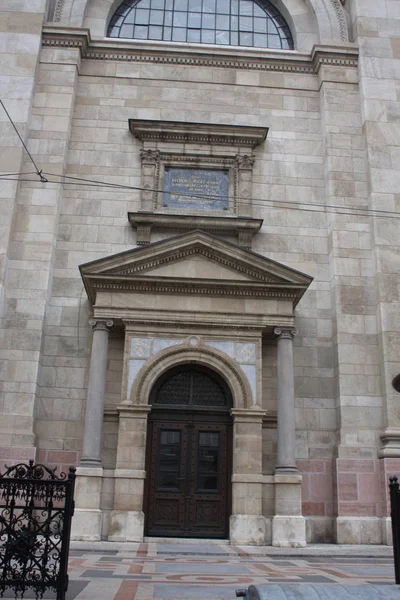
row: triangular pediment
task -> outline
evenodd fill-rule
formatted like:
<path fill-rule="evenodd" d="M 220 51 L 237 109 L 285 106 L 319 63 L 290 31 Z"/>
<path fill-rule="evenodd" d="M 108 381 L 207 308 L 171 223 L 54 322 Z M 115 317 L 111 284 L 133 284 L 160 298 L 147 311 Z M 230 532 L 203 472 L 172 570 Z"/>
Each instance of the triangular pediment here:
<path fill-rule="evenodd" d="M 95 303 L 96 290 L 118 284 L 118 289 L 124 291 L 137 290 L 141 283 L 156 291 L 166 289 L 173 290 L 174 284 L 181 290 L 195 294 L 200 285 L 203 293 L 207 293 L 207 285 L 211 295 L 226 293 L 229 287 L 232 293 L 247 289 L 247 294 L 251 295 L 252 288 L 260 295 L 263 289 L 271 295 L 274 290 L 280 290 L 280 296 L 286 291 L 291 292 L 295 304 L 312 281 L 311 277 L 253 252 L 222 240 L 197 229 L 183 235 L 167 239 L 82 265 L 80 269 L 90 300 Z"/>

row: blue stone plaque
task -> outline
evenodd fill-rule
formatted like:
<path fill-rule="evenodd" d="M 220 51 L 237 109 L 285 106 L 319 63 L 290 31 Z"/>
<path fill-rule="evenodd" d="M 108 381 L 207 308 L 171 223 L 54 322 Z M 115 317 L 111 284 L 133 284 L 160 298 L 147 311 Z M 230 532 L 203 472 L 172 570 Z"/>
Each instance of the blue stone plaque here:
<path fill-rule="evenodd" d="M 207 169 L 166 167 L 164 177 L 163 206 L 169 208 L 209 211 L 229 210 L 229 173 L 228 169 Z"/>

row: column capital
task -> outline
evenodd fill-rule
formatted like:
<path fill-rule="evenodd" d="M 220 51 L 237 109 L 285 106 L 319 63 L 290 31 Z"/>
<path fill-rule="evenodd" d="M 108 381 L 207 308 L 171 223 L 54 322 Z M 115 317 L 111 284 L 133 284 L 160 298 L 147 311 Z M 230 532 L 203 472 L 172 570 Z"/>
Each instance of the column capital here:
<path fill-rule="evenodd" d="M 278 339 L 289 339 L 293 340 L 295 336 L 296 334 L 297 336 L 297 329 L 294 327 L 290 327 L 285 326 L 281 327 L 275 327 L 274 330 L 274 334 L 277 338 Z"/>
<path fill-rule="evenodd" d="M 98 318 L 91 318 L 89 321 L 89 325 L 91 326 L 93 331 L 99 330 L 103 330 L 108 332 L 114 324 L 114 322 L 112 319 Z"/>

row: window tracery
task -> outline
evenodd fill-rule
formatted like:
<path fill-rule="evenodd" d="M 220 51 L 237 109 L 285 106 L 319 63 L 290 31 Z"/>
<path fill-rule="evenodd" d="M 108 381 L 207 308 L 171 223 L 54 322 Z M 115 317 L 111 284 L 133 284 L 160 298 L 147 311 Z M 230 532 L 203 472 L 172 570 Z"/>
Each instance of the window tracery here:
<path fill-rule="evenodd" d="M 276 7 L 268 0 L 133 0 L 124 0 L 113 15 L 106 36 L 121 38 L 197 43 L 280 49 L 293 49 L 293 39 L 288 25 Z"/>

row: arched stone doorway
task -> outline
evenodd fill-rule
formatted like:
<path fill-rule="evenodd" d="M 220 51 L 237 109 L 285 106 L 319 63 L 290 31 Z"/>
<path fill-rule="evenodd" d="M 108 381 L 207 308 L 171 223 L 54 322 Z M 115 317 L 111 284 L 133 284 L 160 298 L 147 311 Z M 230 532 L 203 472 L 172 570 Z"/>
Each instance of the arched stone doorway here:
<path fill-rule="evenodd" d="M 211 538 L 227 538 L 229 533 L 229 520 L 231 509 L 232 437 L 232 395 L 225 381 L 213 369 L 191 363 L 177 366 L 170 369 L 157 379 L 151 391 L 149 401 L 152 407 L 148 423 L 146 471 L 147 475 L 144 500 L 145 526 L 147 535 L 163 536 Z"/>

